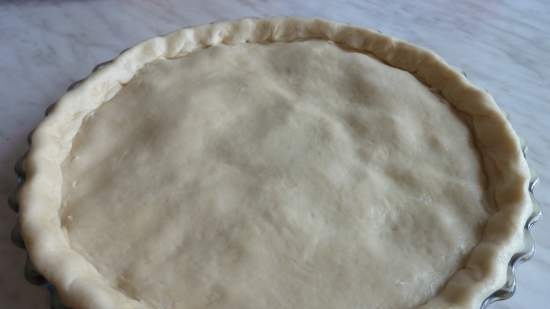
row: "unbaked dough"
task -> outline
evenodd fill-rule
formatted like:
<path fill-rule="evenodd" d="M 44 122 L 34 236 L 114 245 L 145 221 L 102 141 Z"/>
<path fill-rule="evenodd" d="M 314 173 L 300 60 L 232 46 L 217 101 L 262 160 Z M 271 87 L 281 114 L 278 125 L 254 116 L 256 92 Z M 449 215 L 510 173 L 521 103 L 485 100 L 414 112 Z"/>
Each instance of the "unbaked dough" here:
<path fill-rule="evenodd" d="M 318 19 L 276 18 L 237 20 L 187 28 L 137 44 L 66 92 L 32 135 L 32 144 L 24 161 L 25 181 L 19 192 L 21 232 L 32 264 L 57 290 L 66 306 L 77 309 L 187 309 L 222 306 L 226 308 L 277 308 L 324 307 L 450 309 L 478 309 L 484 301 L 507 282 L 510 260 L 525 249 L 524 227 L 534 207 L 528 189 L 531 176 L 522 153 L 518 137 L 490 95 L 475 86 L 433 52 L 368 29 Z"/>
<path fill-rule="evenodd" d="M 489 210 L 482 168 L 468 128 L 451 107 L 409 73 L 384 64 L 365 54 L 346 50 L 325 40 L 294 43 L 219 45 L 174 60 L 158 60 L 146 65 L 117 95 L 85 118 L 63 167 L 64 184 L 61 217 L 72 247 L 80 253 L 114 286 L 128 296 L 158 309 L 388 308 L 413 308 L 433 297 L 460 266 L 473 246 L 478 242 Z"/>

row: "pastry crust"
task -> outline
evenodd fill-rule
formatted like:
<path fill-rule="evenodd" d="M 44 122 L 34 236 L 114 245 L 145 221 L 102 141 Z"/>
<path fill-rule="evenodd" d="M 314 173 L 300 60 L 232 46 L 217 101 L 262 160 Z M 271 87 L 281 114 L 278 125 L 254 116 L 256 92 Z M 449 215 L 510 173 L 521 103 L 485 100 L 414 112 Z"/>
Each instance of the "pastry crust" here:
<path fill-rule="evenodd" d="M 310 40 L 328 40 L 361 52 L 368 53 L 386 64 L 409 72 L 426 85 L 435 90 L 466 117 L 481 156 L 488 183 L 488 193 L 497 208 L 488 221 L 480 243 L 472 250 L 466 265 L 452 276 L 440 293 L 419 308 L 476 308 L 491 293 L 502 286 L 506 280 L 507 264 L 513 254 L 524 248 L 524 225 L 532 210 L 528 189 L 530 175 L 517 138 L 510 125 L 489 95 L 471 84 L 460 74 L 431 52 L 369 30 L 317 19 L 276 18 L 267 20 L 247 19 L 231 22 L 213 24 L 185 29 L 146 41 L 126 51 L 113 62 L 90 76 L 81 84 L 61 98 L 54 110 L 33 134 L 33 143 L 26 161 L 27 179 L 20 193 L 22 233 L 31 258 L 39 271 L 56 286 L 65 302 L 74 308 L 150 308 L 144 303 L 130 298 L 108 284 L 97 270 L 86 259 L 71 248 L 60 219 L 63 177 L 61 166 L 71 149 L 72 142 L 85 116 L 113 97 L 144 65 L 160 58 L 177 58 L 201 49 L 220 44 L 287 42 Z"/>

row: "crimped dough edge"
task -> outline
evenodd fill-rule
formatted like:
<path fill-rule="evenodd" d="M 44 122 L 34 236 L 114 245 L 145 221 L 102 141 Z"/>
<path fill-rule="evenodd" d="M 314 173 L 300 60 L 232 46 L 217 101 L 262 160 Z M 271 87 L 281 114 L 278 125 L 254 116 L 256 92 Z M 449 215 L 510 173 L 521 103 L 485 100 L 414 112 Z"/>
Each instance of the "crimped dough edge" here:
<path fill-rule="evenodd" d="M 25 162 L 26 181 L 19 194 L 21 208 L 20 219 L 23 237 L 31 259 L 36 267 L 57 289 L 66 305 L 79 309 L 98 309 L 151 308 L 141 300 L 128 298 L 123 292 L 109 285 L 95 268 L 82 256 L 72 249 L 60 220 L 62 178 L 61 165 L 70 150 L 73 138 L 79 129 L 83 118 L 117 93 L 125 83 L 129 82 L 140 68 L 158 58 L 175 58 L 218 44 L 289 42 L 313 39 L 333 41 L 368 54 L 389 65 L 409 72 L 427 86 L 439 92 L 455 109 L 468 116 L 468 122 L 488 180 L 488 191 L 497 209 L 489 218 L 480 242 L 471 252 L 464 267 L 456 272 L 437 295 L 418 308 L 479 308 L 484 299 L 506 283 L 508 264 L 512 256 L 524 248 L 524 224 L 533 210 L 528 190 L 530 174 L 521 150 L 520 142 L 506 118 L 488 93 L 474 86 L 461 74 L 432 52 L 403 41 L 383 35 L 372 30 L 324 20 L 285 17 L 266 19 L 245 19 L 186 28 L 145 41 L 125 51 L 111 63 L 101 68 L 61 98 L 52 112 L 33 133 L 32 144 Z"/>

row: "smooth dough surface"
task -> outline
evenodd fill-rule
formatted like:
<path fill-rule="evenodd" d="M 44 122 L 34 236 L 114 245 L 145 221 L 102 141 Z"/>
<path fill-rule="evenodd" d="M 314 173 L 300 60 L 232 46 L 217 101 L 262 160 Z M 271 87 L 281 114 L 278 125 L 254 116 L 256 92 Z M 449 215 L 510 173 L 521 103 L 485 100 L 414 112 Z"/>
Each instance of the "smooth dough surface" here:
<path fill-rule="evenodd" d="M 63 205 L 60 213 L 72 247 L 88 259 L 112 286 L 156 309 L 386 308 L 390 309 L 413 308 L 433 298 L 477 243 L 491 208 L 484 195 L 485 179 L 467 126 L 447 104 L 408 73 L 386 65 L 373 58 L 322 40 L 290 43 L 219 45 L 173 60 L 157 60 L 145 66 L 116 96 L 86 117 L 63 166 Z"/>

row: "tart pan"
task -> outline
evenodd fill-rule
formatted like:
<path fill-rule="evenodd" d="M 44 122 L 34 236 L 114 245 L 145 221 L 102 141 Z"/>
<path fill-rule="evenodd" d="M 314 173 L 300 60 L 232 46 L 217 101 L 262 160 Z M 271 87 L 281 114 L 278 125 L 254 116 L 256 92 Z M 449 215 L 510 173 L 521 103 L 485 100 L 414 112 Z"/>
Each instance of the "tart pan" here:
<path fill-rule="evenodd" d="M 516 292 L 516 280 L 515 275 L 517 266 L 533 257 L 535 250 L 535 246 L 534 239 L 531 232 L 535 223 L 542 218 L 542 214 L 541 209 L 534 197 L 534 190 L 538 182 L 538 178 L 530 168 L 531 174 L 531 178 L 529 182 L 529 190 L 530 196 L 533 206 L 533 211 L 524 224 L 524 249 L 514 254 L 508 264 L 506 284 L 491 294 L 481 304 L 480 309 L 485 309 L 492 303 L 510 298 Z M 34 267 L 28 255 L 27 254 L 24 270 L 24 275 L 27 281 L 35 285 L 45 286 L 48 289 L 50 297 L 50 307 L 53 309 L 71 309 L 62 303 L 61 299 L 54 286 L 45 279 Z M 16 163 L 15 168 L 15 172 L 17 180 L 17 186 L 13 193 L 9 196 L 8 203 L 11 209 L 17 214 L 19 210 L 18 196 L 18 192 L 25 180 L 24 162 L 26 155 L 25 153 Z M 12 229 L 11 238 L 12 242 L 19 248 L 25 249 L 25 245 L 21 235 L 19 222 L 18 221 Z M 92 71 L 92 73 L 112 62 L 112 60 L 97 64 Z M 68 87 L 67 91 L 71 90 L 85 80 L 80 80 L 73 83 Z M 44 112 L 46 117 L 54 107 L 56 103 L 52 103 Z M 527 146 L 522 141 L 522 151 L 525 158 L 527 154 Z M 32 130 L 27 139 L 29 148 L 32 142 Z M 127 51 L 123 50 L 121 54 Z"/>

